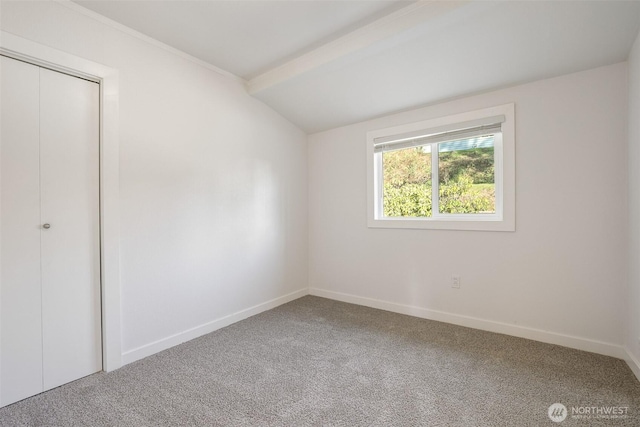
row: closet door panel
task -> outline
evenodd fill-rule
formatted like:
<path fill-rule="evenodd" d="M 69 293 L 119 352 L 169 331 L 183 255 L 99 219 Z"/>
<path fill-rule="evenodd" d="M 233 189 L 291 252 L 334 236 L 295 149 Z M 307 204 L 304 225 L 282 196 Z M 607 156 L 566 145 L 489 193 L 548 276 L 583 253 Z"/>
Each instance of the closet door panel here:
<path fill-rule="evenodd" d="M 0 56 L 0 405 L 4 406 L 42 391 L 42 363 L 40 245 L 41 225 L 40 216 L 39 165 L 39 71 L 38 67 Z"/>
<path fill-rule="evenodd" d="M 95 83 L 48 70 L 40 69 L 40 128 L 40 177 L 42 222 L 50 224 L 50 228 L 42 231 L 42 265 L 44 384 L 46 390 L 102 370 L 101 344 L 100 268 L 99 231 L 99 86 Z"/>

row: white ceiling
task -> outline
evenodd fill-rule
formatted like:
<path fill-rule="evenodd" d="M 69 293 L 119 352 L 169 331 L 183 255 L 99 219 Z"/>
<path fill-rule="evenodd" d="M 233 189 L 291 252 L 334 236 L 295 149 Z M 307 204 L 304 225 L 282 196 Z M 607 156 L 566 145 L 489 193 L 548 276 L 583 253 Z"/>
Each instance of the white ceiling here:
<path fill-rule="evenodd" d="M 248 79 L 291 58 L 296 55 L 355 29 L 411 2 L 394 0 L 321 1 L 230 0 L 147 0 L 139 1 L 74 0 L 74 2 L 113 20 L 243 78 Z"/>
<path fill-rule="evenodd" d="M 316 0 L 302 1 L 171 1 L 75 1 L 82 6 L 246 79 L 249 91 L 306 131 L 311 133 L 418 106 L 479 92 L 624 61 L 638 32 L 640 24 L 640 1 L 521 1 L 503 2 L 485 1 L 461 2 L 337 1 Z"/>

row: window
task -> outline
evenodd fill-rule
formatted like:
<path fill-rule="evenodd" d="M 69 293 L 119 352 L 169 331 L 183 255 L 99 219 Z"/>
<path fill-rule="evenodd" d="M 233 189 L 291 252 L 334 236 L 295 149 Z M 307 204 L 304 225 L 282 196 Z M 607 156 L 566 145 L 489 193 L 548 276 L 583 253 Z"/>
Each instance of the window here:
<path fill-rule="evenodd" d="M 513 231 L 515 227 L 515 203 L 514 178 L 515 174 L 514 105 L 510 104 L 471 112 L 369 132 L 367 136 L 368 168 L 368 227 Z"/>

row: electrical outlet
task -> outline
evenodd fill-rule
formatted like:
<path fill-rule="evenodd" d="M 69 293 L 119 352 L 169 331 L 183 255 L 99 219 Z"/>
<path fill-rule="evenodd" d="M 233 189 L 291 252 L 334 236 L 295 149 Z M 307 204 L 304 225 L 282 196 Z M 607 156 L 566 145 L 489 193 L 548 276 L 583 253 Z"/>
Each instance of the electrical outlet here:
<path fill-rule="evenodd" d="M 461 277 L 458 275 L 452 275 L 451 279 L 451 284 L 452 288 L 460 288 L 461 282 Z"/>

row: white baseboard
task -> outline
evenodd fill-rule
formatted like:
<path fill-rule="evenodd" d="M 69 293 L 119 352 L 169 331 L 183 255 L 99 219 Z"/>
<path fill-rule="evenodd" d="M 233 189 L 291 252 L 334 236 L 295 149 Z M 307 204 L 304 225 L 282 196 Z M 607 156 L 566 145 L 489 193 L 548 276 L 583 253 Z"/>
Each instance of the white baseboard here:
<path fill-rule="evenodd" d="M 426 319 L 444 322 L 481 330 L 504 334 L 591 352 L 622 359 L 627 363 L 636 377 L 640 380 L 640 361 L 625 347 L 619 345 L 547 331 L 434 310 L 348 294 L 315 288 L 305 288 L 237 312 L 185 331 L 123 353 L 122 358 L 123 365 L 139 360 L 182 343 L 201 336 L 307 295 L 312 295 Z"/>
<path fill-rule="evenodd" d="M 631 353 L 629 349 L 625 347 L 625 352 L 626 354 L 624 359 L 631 369 L 638 380 L 640 381 L 640 361 Z"/>
<path fill-rule="evenodd" d="M 310 288 L 308 294 L 331 299 L 384 310 L 431 320 L 439 321 L 476 329 L 499 333 L 567 347 L 622 359 L 629 363 L 629 354 L 622 346 L 615 344 L 526 327 L 434 310 L 395 303 L 343 293 L 315 288 Z M 638 371 L 631 367 L 638 377 Z"/>
<path fill-rule="evenodd" d="M 193 339 L 230 325 L 239 321 L 271 309 L 299 298 L 308 295 L 308 289 L 304 288 L 285 295 L 237 312 L 231 314 L 171 336 L 162 339 L 122 353 L 122 363 L 125 365 L 144 358 L 182 343 Z"/>

